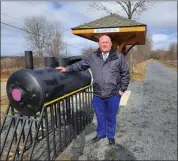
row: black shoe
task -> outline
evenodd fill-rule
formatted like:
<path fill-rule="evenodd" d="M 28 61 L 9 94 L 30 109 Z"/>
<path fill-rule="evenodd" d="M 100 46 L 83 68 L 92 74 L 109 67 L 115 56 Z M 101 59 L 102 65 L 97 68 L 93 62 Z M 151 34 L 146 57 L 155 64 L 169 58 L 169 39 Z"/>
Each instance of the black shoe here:
<path fill-rule="evenodd" d="M 97 142 L 101 139 L 106 138 L 104 137 L 99 137 L 98 136 L 94 137 L 91 141 L 93 143 Z"/>
<path fill-rule="evenodd" d="M 113 137 L 112 139 L 108 139 L 109 141 L 109 145 L 115 145 L 115 139 Z"/>

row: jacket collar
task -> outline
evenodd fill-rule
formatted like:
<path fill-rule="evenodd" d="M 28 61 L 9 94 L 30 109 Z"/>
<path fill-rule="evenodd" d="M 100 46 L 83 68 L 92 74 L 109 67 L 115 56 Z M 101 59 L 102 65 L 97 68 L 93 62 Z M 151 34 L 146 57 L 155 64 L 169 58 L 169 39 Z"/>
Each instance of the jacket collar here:
<path fill-rule="evenodd" d="M 114 60 L 118 58 L 117 55 L 116 49 L 112 47 L 109 53 L 109 55 L 105 62 L 106 63 L 110 61 Z M 102 53 L 100 49 L 98 48 L 96 51 L 96 55 L 102 59 Z"/>

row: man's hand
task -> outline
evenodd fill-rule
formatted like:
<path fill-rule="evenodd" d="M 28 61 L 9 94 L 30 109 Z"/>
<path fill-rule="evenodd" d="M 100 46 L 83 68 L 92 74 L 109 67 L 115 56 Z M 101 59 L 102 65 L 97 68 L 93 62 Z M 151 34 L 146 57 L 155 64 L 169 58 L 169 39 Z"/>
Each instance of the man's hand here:
<path fill-rule="evenodd" d="M 66 72 L 66 68 L 64 67 L 56 67 L 56 69 L 61 71 L 62 72 Z"/>
<path fill-rule="evenodd" d="M 119 90 L 120 97 L 121 96 L 125 93 Z"/>

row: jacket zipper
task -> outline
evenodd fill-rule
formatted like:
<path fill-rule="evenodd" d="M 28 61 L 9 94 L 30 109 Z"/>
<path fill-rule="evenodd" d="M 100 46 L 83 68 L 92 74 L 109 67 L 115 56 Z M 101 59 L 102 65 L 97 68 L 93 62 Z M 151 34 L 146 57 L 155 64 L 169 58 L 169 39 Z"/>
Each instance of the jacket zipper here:
<path fill-rule="evenodd" d="M 103 95 L 104 87 L 104 80 L 103 75 L 103 71 L 104 63 L 102 66 L 102 96 L 105 96 Z"/>

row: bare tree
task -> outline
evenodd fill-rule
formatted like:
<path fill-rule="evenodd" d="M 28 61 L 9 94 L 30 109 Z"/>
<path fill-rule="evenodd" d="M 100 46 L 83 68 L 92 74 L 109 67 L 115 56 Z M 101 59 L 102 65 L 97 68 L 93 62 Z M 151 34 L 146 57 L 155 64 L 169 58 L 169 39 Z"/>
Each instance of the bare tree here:
<path fill-rule="evenodd" d="M 60 48 L 61 49 L 63 49 L 62 42 L 62 34 L 60 30 L 60 27 L 57 27 L 56 24 L 49 23 L 46 19 L 45 17 L 41 16 L 39 17 L 34 17 L 25 19 L 24 28 L 24 30 L 29 31 L 25 33 L 25 38 L 27 43 L 31 48 L 36 56 L 43 56 L 47 54 L 50 55 L 59 55 Z"/>
<path fill-rule="evenodd" d="M 54 24 L 55 25 L 51 25 L 51 37 L 48 42 L 48 44 L 47 51 L 48 55 L 58 57 L 63 54 L 62 52 L 64 51 L 65 47 L 65 46 L 62 40 L 62 32 L 58 29 L 60 28 L 59 26 Z"/>
<path fill-rule="evenodd" d="M 91 55 L 93 52 L 97 50 L 96 48 L 88 47 L 89 48 L 84 48 L 82 54 L 82 55 L 86 57 Z"/>
<path fill-rule="evenodd" d="M 141 12 L 146 11 L 149 7 L 153 6 L 153 3 L 152 2 L 144 1 L 131 1 L 121 0 L 119 1 L 115 1 L 119 6 L 117 7 L 121 7 L 124 11 L 126 14 L 128 19 L 133 19 L 133 17 L 137 15 L 138 16 L 140 16 Z M 104 11 L 106 13 L 113 14 L 112 10 L 108 8 L 106 3 L 98 2 L 93 2 L 89 5 L 90 7 L 91 8 L 95 10 L 102 11 Z M 133 60 L 131 52 L 129 53 L 128 54 L 128 58 L 127 58 L 129 63 L 129 67 L 130 73 L 132 73 L 133 65 Z M 107 3 L 109 3 L 108 0 Z M 139 49 L 142 50 L 144 49 Z"/>
<path fill-rule="evenodd" d="M 153 4 L 147 1 L 127 1 L 123 0 L 121 1 L 116 1 L 116 3 L 120 5 L 127 15 L 128 17 L 128 19 L 132 19 L 134 15 L 140 15 L 141 13 L 142 12 L 148 10 L 146 9 L 152 5 Z"/>
<path fill-rule="evenodd" d="M 168 59 L 171 60 L 177 60 L 177 43 L 175 42 L 173 42 L 169 44 L 168 51 Z"/>
<path fill-rule="evenodd" d="M 123 9 L 126 14 L 128 18 L 129 19 L 133 19 L 133 17 L 137 15 L 139 16 L 142 13 L 140 12 L 146 11 L 149 7 L 153 6 L 153 2 L 143 1 L 131 1 L 122 0 L 118 1 L 115 1 L 116 3 L 117 4 Z M 106 0 L 105 3 L 101 2 L 94 2 L 93 0 L 93 2 L 89 4 L 89 7 L 96 11 L 104 11 L 106 13 L 113 14 L 113 11 L 107 7 L 108 0 L 106 4 Z"/>
<path fill-rule="evenodd" d="M 93 2 L 89 4 L 89 7 L 95 10 L 96 11 L 103 11 L 107 13 L 112 14 L 112 12 L 108 7 L 107 8 L 105 4 L 101 3 L 100 3 L 93 1 Z"/>
<path fill-rule="evenodd" d="M 91 55 L 93 52 L 97 50 L 96 48 L 88 47 L 87 47 L 83 49 L 82 55 L 86 57 Z"/>
<path fill-rule="evenodd" d="M 152 40 L 151 35 L 147 35 L 145 45 L 137 45 L 135 48 L 131 50 L 129 54 L 133 56 L 129 57 L 129 59 L 132 59 L 128 61 L 132 64 L 130 64 L 131 67 L 135 66 L 135 64 L 142 61 L 147 60 L 151 58 L 153 53 L 152 52 Z"/>
<path fill-rule="evenodd" d="M 150 57 L 152 50 L 152 40 L 151 35 L 147 35 L 145 43 L 145 45 L 138 45 L 136 48 L 137 55 L 136 53 L 137 60 L 138 59 L 140 59 L 140 61 L 148 60 Z"/>

